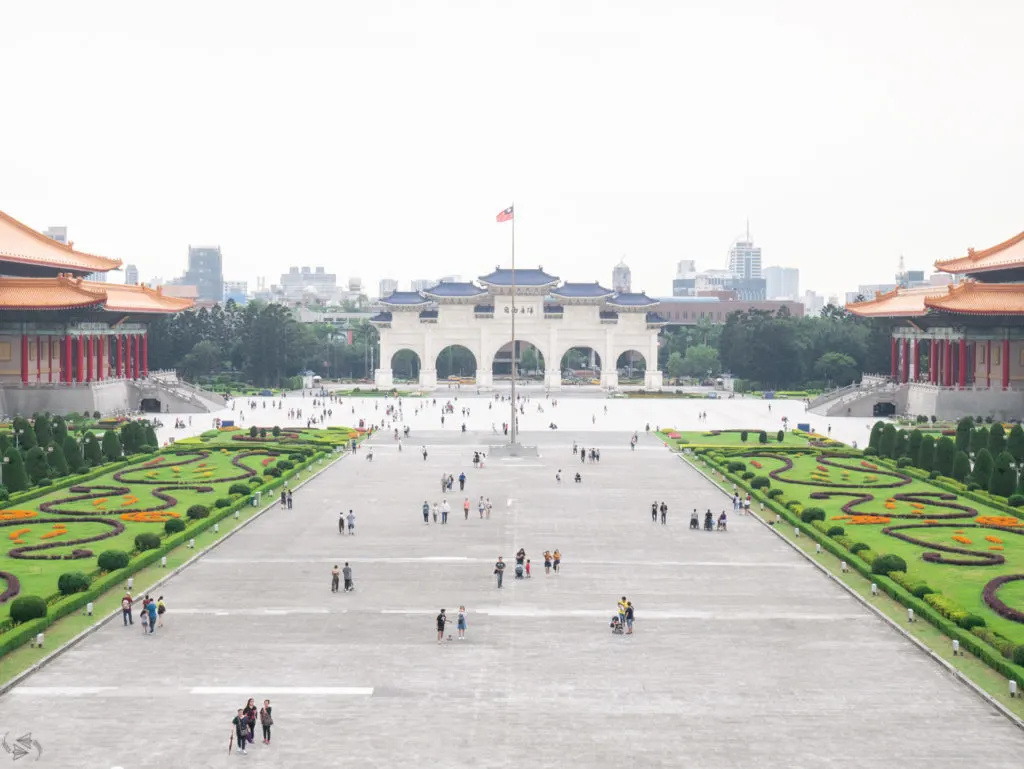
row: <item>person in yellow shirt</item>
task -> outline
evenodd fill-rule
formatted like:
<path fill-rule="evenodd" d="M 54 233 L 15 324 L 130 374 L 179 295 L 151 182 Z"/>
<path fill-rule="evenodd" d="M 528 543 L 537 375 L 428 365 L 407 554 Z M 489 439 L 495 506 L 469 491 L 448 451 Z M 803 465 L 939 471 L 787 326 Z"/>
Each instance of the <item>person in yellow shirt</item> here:
<path fill-rule="evenodd" d="M 553 554 L 553 570 L 558 574 L 560 566 L 561 556 L 560 550 L 556 548 Z"/>
<path fill-rule="evenodd" d="M 543 554 L 545 573 L 550 574 L 551 567 L 552 563 L 552 555 L 550 551 L 545 550 Z"/>
<path fill-rule="evenodd" d="M 626 597 L 624 595 L 617 605 L 619 619 L 621 624 L 625 624 L 626 611 L 628 602 Z"/>

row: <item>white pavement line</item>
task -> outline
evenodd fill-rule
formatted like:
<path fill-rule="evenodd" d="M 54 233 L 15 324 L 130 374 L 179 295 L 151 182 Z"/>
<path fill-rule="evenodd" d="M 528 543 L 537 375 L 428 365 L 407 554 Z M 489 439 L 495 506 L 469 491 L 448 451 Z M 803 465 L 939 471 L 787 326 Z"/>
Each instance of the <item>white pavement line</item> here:
<path fill-rule="evenodd" d="M 118 687 L 110 686 L 55 686 L 51 687 L 41 686 L 20 686 L 12 690 L 11 694 L 22 696 L 51 697 L 65 697 L 88 696 L 100 694 L 114 690 Z"/>
<path fill-rule="evenodd" d="M 735 612 L 684 610 L 644 611 L 637 620 L 701 620 L 728 621 L 812 621 L 863 620 L 865 615 L 858 613 L 799 613 L 780 611 L 748 612 Z M 554 610 L 525 607 L 515 608 L 491 607 L 473 609 L 474 614 L 502 618 L 548 618 L 607 619 L 615 612 L 614 608 L 604 609 Z M 382 609 L 380 614 L 416 616 L 434 615 L 435 611 L 424 609 Z"/>
<path fill-rule="evenodd" d="M 582 566 L 633 566 L 723 568 L 770 568 L 803 570 L 813 568 L 810 564 L 799 562 L 717 561 L 659 561 L 637 560 L 604 560 L 574 559 L 571 564 Z M 377 557 L 361 558 L 353 557 L 348 559 L 350 563 L 361 564 L 404 564 L 427 563 L 464 563 L 468 564 L 493 563 L 493 559 L 461 556 L 428 556 L 424 557 Z M 331 557 L 241 559 L 208 557 L 203 560 L 208 564 L 243 565 L 333 563 L 338 559 Z"/>
<path fill-rule="evenodd" d="M 284 687 L 243 687 L 226 686 L 222 687 L 195 687 L 189 690 L 190 695 L 247 695 L 257 690 L 261 695 L 287 695 L 332 696 L 371 696 L 374 691 L 374 687 L 352 687 L 306 686 Z"/>
<path fill-rule="evenodd" d="M 175 607 L 175 615 L 182 615 L 242 616 L 274 616 L 297 615 L 320 615 L 332 613 L 344 613 L 348 610 L 333 611 L 325 608 L 316 608 L 312 607 L 306 608 L 287 608 L 277 609 L 273 608 L 235 609 L 189 608 L 183 608 Z"/>

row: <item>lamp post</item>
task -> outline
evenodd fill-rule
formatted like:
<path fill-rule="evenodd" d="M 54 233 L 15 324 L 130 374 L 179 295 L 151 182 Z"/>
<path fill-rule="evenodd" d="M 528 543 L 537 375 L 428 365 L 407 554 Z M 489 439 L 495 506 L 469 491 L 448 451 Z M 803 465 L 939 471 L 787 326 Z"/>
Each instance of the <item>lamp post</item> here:
<path fill-rule="evenodd" d="M 20 448 L 20 436 L 24 433 L 24 429 L 19 429 L 14 431 L 15 439 L 15 448 L 18 449 Z"/>
<path fill-rule="evenodd" d="M 9 464 L 10 460 L 5 454 L 0 462 L 0 486 L 4 485 L 3 484 L 3 466 Z"/>

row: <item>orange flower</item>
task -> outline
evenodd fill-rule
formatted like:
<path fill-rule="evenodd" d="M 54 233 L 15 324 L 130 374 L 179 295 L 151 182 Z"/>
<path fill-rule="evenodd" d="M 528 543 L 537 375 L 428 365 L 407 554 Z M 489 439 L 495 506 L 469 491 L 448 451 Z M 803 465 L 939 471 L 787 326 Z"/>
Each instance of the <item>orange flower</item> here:
<path fill-rule="evenodd" d="M 953 540 L 963 544 L 969 545 L 973 543 L 968 537 L 962 536 L 957 535 L 952 537 Z"/>
<path fill-rule="evenodd" d="M 855 525 L 862 524 L 881 524 L 890 523 L 891 519 L 885 516 L 871 515 L 853 515 L 851 518 L 850 523 Z"/>
<path fill-rule="evenodd" d="M 24 510 L 13 509 L 9 510 L 0 511 L 0 521 L 17 520 L 36 517 L 39 513 L 29 510 Z"/>
<path fill-rule="evenodd" d="M 895 503 L 890 502 L 886 502 L 885 505 L 886 509 L 893 510 L 897 509 Z"/>
<path fill-rule="evenodd" d="M 985 539 L 987 541 L 994 544 L 1002 544 L 1003 540 L 997 537 L 993 536 L 986 536 Z"/>
<path fill-rule="evenodd" d="M 1000 551 L 1004 550 L 1004 547 L 1000 545 L 993 545 L 988 548 L 989 550 L 994 551 Z"/>
<path fill-rule="evenodd" d="M 1023 525 L 1021 521 L 1015 517 L 1011 516 L 980 516 L 975 519 L 976 523 L 983 525 L 988 525 L 1006 527 L 1019 527 Z"/>
<path fill-rule="evenodd" d="M 13 531 L 9 534 L 9 538 L 13 541 L 20 542 L 20 536 L 32 530 L 29 528 L 20 528 Z"/>
<path fill-rule="evenodd" d="M 935 524 L 939 523 L 939 521 L 932 519 L 928 519 L 924 520 L 924 523 L 929 524 Z"/>
<path fill-rule="evenodd" d="M 179 518 L 180 514 L 175 512 L 165 511 L 144 511 L 140 512 L 121 514 L 120 518 L 125 521 L 131 522 L 150 523 L 160 523 L 164 522 L 170 518 Z"/>
<path fill-rule="evenodd" d="M 832 520 L 847 520 L 852 516 L 846 515 L 838 515 L 832 517 Z"/>
<path fill-rule="evenodd" d="M 924 505 L 923 504 L 914 502 L 915 503 L 911 503 L 911 507 L 912 507 L 919 510 L 924 509 Z"/>

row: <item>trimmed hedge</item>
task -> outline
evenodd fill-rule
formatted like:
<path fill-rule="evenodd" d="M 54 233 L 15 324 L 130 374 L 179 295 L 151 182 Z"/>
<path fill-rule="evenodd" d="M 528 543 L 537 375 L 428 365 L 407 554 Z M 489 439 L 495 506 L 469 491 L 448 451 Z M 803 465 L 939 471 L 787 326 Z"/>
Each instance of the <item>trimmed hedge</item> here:
<path fill-rule="evenodd" d="M 215 508 L 225 508 L 233 504 L 233 500 L 227 497 L 218 498 L 215 502 Z"/>
<path fill-rule="evenodd" d="M 825 521 L 825 511 L 819 507 L 809 507 L 802 510 L 800 517 L 803 522 L 810 523 L 813 521 Z"/>
<path fill-rule="evenodd" d="M 10 609 L 10 613 L 12 620 L 16 623 L 24 623 L 36 619 L 46 617 L 48 610 L 47 602 L 41 597 L 33 595 L 25 595 L 14 599 L 11 604 Z"/>
<path fill-rule="evenodd" d="M 204 505 L 196 504 L 188 508 L 187 517 L 191 520 L 195 521 L 208 518 L 209 514 L 209 508 Z"/>
<path fill-rule="evenodd" d="M 841 536 L 845 534 L 845 530 L 842 526 L 834 525 L 827 529 L 826 534 L 831 537 Z"/>
<path fill-rule="evenodd" d="M 750 485 L 752 489 L 761 489 L 770 487 L 772 481 L 766 476 L 757 476 L 752 479 Z"/>
<path fill-rule="evenodd" d="M 178 518 L 169 518 L 164 525 L 165 533 L 169 535 L 180 532 L 185 530 L 186 526 L 185 522 Z"/>
<path fill-rule="evenodd" d="M 135 536 L 135 549 L 141 552 L 154 549 L 160 547 L 160 536 L 154 532 L 143 532 Z"/>
<path fill-rule="evenodd" d="M 868 545 L 862 542 L 855 542 L 849 549 L 851 553 L 855 554 L 864 550 L 870 549 Z M 906 571 L 904 569 L 900 571 Z"/>
<path fill-rule="evenodd" d="M 96 561 L 101 570 L 110 572 L 122 569 L 128 566 L 130 559 L 130 555 L 124 551 L 118 550 L 108 550 L 101 553 Z"/>
<path fill-rule="evenodd" d="M 768 499 L 774 500 L 780 497 L 784 494 L 783 490 L 780 488 L 770 488 L 764 493 Z"/>
<path fill-rule="evenodd" d="M 236 482 L 230 485 L 228 492 L 230 495 L 234 495 L 238 494 L 245 495 L 250 493 L 250 486 L 245 483 Z"/>
<path fill-rule="evenodd" d="M 79 572 L 63 573 L 58 579 L 57 587 L 61 595 L 66 596 L 85 591 L 89 588 L 89 579 L 86 574 Z"/>
<path fill-rule="evenodd" d="M 891 572 L 897 571 L 902 572 L 907 572 L 907 565 L 904 559 L 897 555 L 893 554 L 883 554 L 874 559 L 872 566 L 872 573 L 879 575 L 887 575 Z"/>

